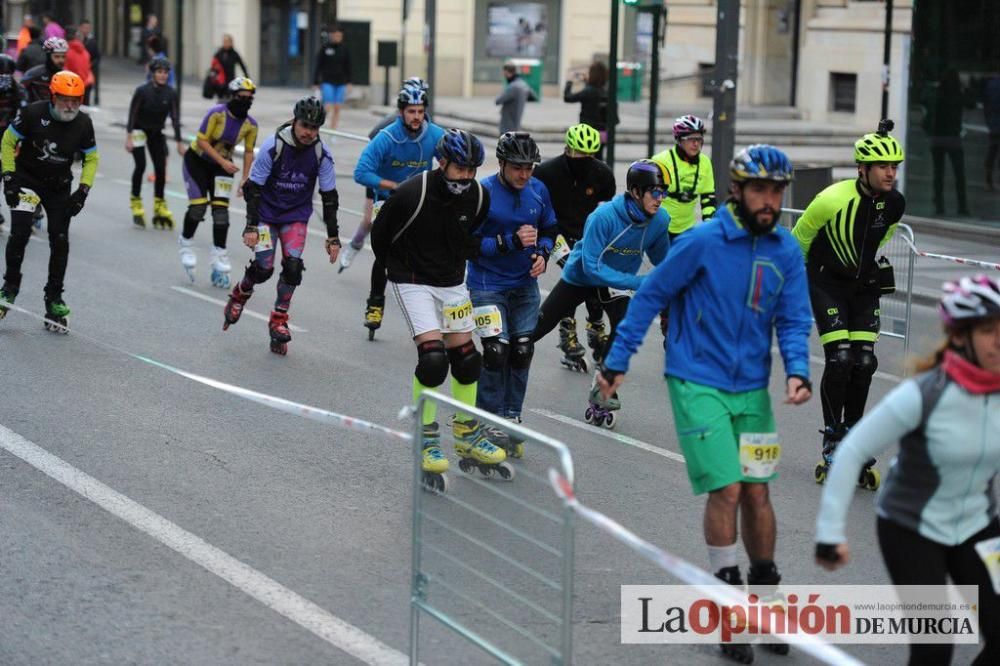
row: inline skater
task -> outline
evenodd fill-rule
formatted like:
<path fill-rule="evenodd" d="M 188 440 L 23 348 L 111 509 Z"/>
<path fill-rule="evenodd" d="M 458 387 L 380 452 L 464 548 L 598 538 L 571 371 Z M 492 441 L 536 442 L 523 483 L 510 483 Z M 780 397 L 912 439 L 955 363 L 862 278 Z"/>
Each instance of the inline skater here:
<path fill-rule="evenodd" d="M 14 59 L 5 54 L 0 54 L 0 133 L 4 132 L 13 120 L 19 111 L 26 104 L 25 91 L 14 77 L 16 66 Z M 0 212 L 0 231 L 5 221 L 4 216 Z"/>
<path fill-rule="evenodd" d="M 676 119 L 673 126 L 675 146 L 650 158 L 663 165 L 671 175 L 671 188 L 662 204 L 670 216 L 670 233 L 672 239 L 696 225 L 696 207 L 700 204 L 702 221 L 713 217 L 717 207 L 714 177 L 711 161 L 702 151 L 705 142 L 706 126 L 701 119 L 693 115 L 685 115 Z"/>
<path fill-rule="evenodd" d="M 153 58 L 148 65 L 151 75 L 151 81 L 137 87 L 131 100 L 126 129 L 125 150 L 132 154 L 135 165 L 132 176 L 130 204 L 134 225 L 145 228 L 145 215 L 141 195 L 142 180 L 146 165 L 145 148 L 149 151 L 155 175 L 153 215 L 153 228 L 174 229 L 174 220 L 164 197 L 167 156 L 167 142 L 163 132 L 168 115 L 172 123 L 177 151 L 183 157 L 186 147 L 181 137 L 177 93 L 167 82 L 171 67 L 169 60 L 162 58 Z"/>
<path fill-rule="evenodd" d="M 354 178 L 357 183 L 373 190 L 375 197 L 375 205 L 386 200 L 401 182 L 421 172 L 432 168 L 435 148 L 444 133 L 442 128 L 426 120 L 425 115 L 428 98 L 426 91 L 413 87 L 403 87 L 397 97 L 397 118 L 392 124 L 381 130 L 362 152 L 354 172 Z M 367 300 L 364 325 L 369 331 L 369 340 L 374 339 L 374 333 L 381 325 L 385 307 L 386 268 L 376 256 L 371 273 L 371 290 Z"/>
<path fill-rule="evenodd" d="M 340 257 L 340 267 L 337 273 L 341 273 L 349 267 L 358 253 L 362 249 L 365 239 L 371 231 L 371 225 L 376 213 L 375 206 L 375 194 L 373 188 L 365 187 L 365 205 L 361 221 L 348 245 L 341 250 Z M 385 115 L 373 128 L 368 135 L 369 141 L 373 140 L 381 130 L 395 123 L 399 115 L 398 111 Z M 429 87 L 424 80 L 418 77 L 410 77 L 402 84 L 402 88 L 419 90 L 429 95 Z M 432 122 L 429 114 L 425 113 L 425 118 L 428 123 Z"/>
<path fill-rule="evenodd" d="M 535 168 L 534 176 L 547 187 L 555 210 L 562 242 L 557 238 L 555 257 L 560 268 L 564 267 L 569 253 L 583 235 L 585 221 L 601 202 L 609 201 L 614 197 L 616 189 L 614 174 L 605 163 L 596 158 L 602 147 L 600 132 L 588 124 L 581 123 L 569 127 L 565 136 L 565 148 L 563 154 L 544 161 Z M 585 352 L 578 340 L 576 320 L 572 314 L 559 322 L 560 348 L 564 356 L 561 363 L 568 368 L 587 372 Z M 601 304 L 595 293 L 586 298 L 587 319 L 586 328 L 588 345 L 595 361 L 599 360 L 598 352 L 607 344 L 607 337 Z"/>
<path fill-rule="evenodd" d="M 213 237 L 211 279 L 213 285 L 220 288 L 229 288 L 231 266 L 226 248 L 229 223 L 229 201 L 233 191 L 233 177 L 239 169 L 231 160 L 236 146 L 242 142 L 244 149 L 241 184 L 236 190 L 237 197 L 242 194 L 242 184 L 248 177 L 253 160 L 258 127 L 255 119 L 248 114 L 257 88 L 247 77 L 238 77 L 229 82 L 230 99 L 209 109 L 189 150 L 185 152 L 183 170 L 189 203 L 184 219 L 182 232 L 178 239 L 180 260 L 189 278 L 194 282 L 197 260 L 193 248 L 193 237 L 210 204 L 213 222 Z"/>
<path fill-rule="evenodd" d="M 11 230 L 6 249 L 6 269 L 0 299 L 12 304 L 19 291 L 22 279 L 21 268 L 32 225 L 32 214 L 39 205 L 45 205 L 49 212 L 48 232 L 50 252 L 48 281 L 45 287 L 45 328 L 55 332 L 67 333 L 67 318 L 70 312 L 62 297 L 69 250 L 68 231 L 71 218 L 82 211 L 95 177 L 99 160 L 92 121 L 80 108 L 84 94 L 84 83 L 76 73 L 63 71 L 55 74 L 50 81 L 51 101 L 39 101 L 24 107 L 5 131 L 0 149 L 5 198 L 11 210 Z M 71 168 L 76 153 L 83 153 L 83 166 L 77 190 L 71 191 L 73 177 Z M 0 306 L 0 319 L 6 314 L 6 309 Z"/>
<path fill-rule="evenodd" d="M 743 525 L 743 541 L 750 559 L 748 584 L 763 587 L 761 598 L 771 597 L 781 578 L 775 563 L 776 524 L 767 483 L 775 478 L 780 453 L 768 390 L 771 367 L 771 339 L 775 332 L 786 371 L 786 403 L 801 404 L 810 399 L 808 339 L 811 326 L 806 275 L 797 245 L 787 230 L 776 226 L 785 188 L 792 178 L 792 165 L 784 153 L 769 145 L 753 145 L 740 152 L 731 162 L 731 199 L 717 211 L 712 224 L 700 225 L 680 236 L 667 259 L 652 271 L 637 292 L 597 379 L 605 398 L 622 385 L 632 357 L 639 348 L 654 316 L 670 306 L 669 349 L 664 370 L 679 440 L 695 494 L 709 493 L 703 520 L 711 570 L 726 583 L 743 586 L 737 559 L 737 524 Z M 753 662 L 753 647 L 747 644 L 723 644 L 723 653 L 741 663 Z M 769 643 L 768 650 L 787 654 L 787 644 Z"/>
<path fill-rule="evenodd" d="M 499 138 L 496 151 L 500 171 L 482 180 L 481 186 L 489 193 L 490 206 L 486 220 L 474 233 L 481 238 L 478 255 L 469 261 L 466 281 L 474 308 L 493 306 L 500 310 L 501 334 L 483 338 L 483 367 L 477 394 L 477 407 L 519 424 L 535 345 L 531 338 L 537 322 L 540 300 L 537 278 L 545 271 L 558 229 L 554 211 L 546 186 L 531 174 L 541 158 L 538 146 L 527 132 L 507 132 Z M 506 436 L 494 440 L 503 446 L 511 458 L 522 458 L 525 442 Z"/>
<path fill-rule="evenodd" d="M 670 242 L 667 230 L 670 218 L 660 205 L 670 183 L 667 171 L 656 162 L 646 159 L 631 163 L 626 176 L 626 192 L 598 206 L 584 225 L 582 240 L 575 245 L 568 258 L 561 278 L 542 305 L 533 337 L 534 341 L 540 340 L 588 298 L 597 297 L 608 315 L 611 329 L 607 345 L 598 355 L 602 358 L 614 340 L 617 325 L 625 315 L 632 294 L 643 282 L 646 276 L 638 275 L 644 253 L 655 266 L 666 257 Z M 585 415 L 587 422 L 610 428 L 614 427 L 621 404 L 616 394 L 605 400 L 601 395 L 596 382 L 591 387 Z"/>
<path fill-rule="evenodd" d="M 893 122 L 884 119 L 875 133 L 866 134 L 855 143 L 854 154 L 858 175 L 856 179 L 841 181 L 820 192 L 795 224 L 792 233 L 799 243 L 806 260 L 813 314 L 825 355 L 825 364 L 820 390 L 824 424 L 821 461 L 815 468 L 816 482 L 823 483 L 836 445 L 863 415 L 871 382 L 878 365 L 874 349 L 880 331 L 880 297 L 884 286 L 888 289 L 893 270 L 886 260 L 878 260 L 879 249 L 891 238 L 905 210 L 905 198 L 894 188 L 898 167 L 904 157 L 902 146 L 890 134 Z M 860 484 L 873 490 L 879 486 L 879 476 L 872 459 L 859 479 Z"/>
<path fill-rule="evenodd" d="M 485 160 L 481 142 L 468 131 L 449 129 L 435 147 L 441 168 L 407 179 L 382 207 L 372 229 L 372 245 L 377 258 L 383 263 L 417 349 L 418 357 L 412 384 L 414 402 L 426 390 L 443 385 L 450 368 L 452 396 L 466 405 L 475 406 L 482 359 L 472 339 L 474 324 L 469 293 L 464 283 L 467 259 L 477 258 L 482 240 L 473 233 L 484 223 L 490 208 L 490 194 L 475 181 L 476 170 Z M 451 424 L 462 471 L 477 467 L 488 474 L 497 472 L 504 478 L 513 478 L 513 468 L 506 461 L 506 452 L 491 442 L 487 428 L 467 413 L 458 412 Z M 423 469 L 428 488 L 445 492 L 448 461 L 440 449 L 440 429 L 434 403 L 428 403 L 421 417 L 423 425 Z"/>
<path fill-rule="evenodd" d="M 58 72 L 62 71 L 66 60 L 66 55 L 69 49 L 68 43 L 65 39 L 58 37 L 49 37 L 43 43 L 43 50 L 46 56 L 44 64 L 34 66 L 25 72 L 21 79 L 21 84 L 25 89 L 28 103 L 51 100 L 50 85 L 52 77 Z"/>
<path fill-rule="evenodd" d="M 899 449 L 881 493 L 877 497 L 877 531 L 884 562 L 894 585 L 944 586 L 947 574 L 956 585 L 977 585 L 979 592 L 979 627 L 985 645 L 973 665 L 1000 664 L 1000 595 L 997 591 L 995 554 L 1000 550 L 1000 525 L 994 491 L 1000 468 L 1000 319 L 1000 282 L 982 274 L 946 284 L 938 307 L 946 337 L 934 354 L 916 367 L 920 374 L 900 384 L 854 426 L 838 447 L 822 498 L 816 526 L 816 562 L 832 571 L 850 560 L 845 524 L 855 482 L 868 460 L 898 441 Z M 952 658 L 952 644 L 910 644 L 910 664 L 949 664 Z"/>
<path fill-rule="evenodd" d="M 319 130 L 327 118 L 323 105 L 316 97 L 304 97 L 297 102 L 293 111 L 293 120 L 280 126 L 274 135 L 265 139 L 243 190 L 247 204 L 247 220 L 243 235 L 243 243 L 255 251 L 255 256 L 248 266 L 241 281 L 235 285 L 225 308 L 223 331 L 238 321 L 244 306 L 253 293 L 255 285 L 265 282 L 273 275 L 277 241 L 281 243 L 282 258 L 275 305 L 269 321 L 272 352 L 284 355 L 291 337 L 288 325 L 290 303 L 295 289 L 301 282 L 304 266 L 302 258 L 309 218 L 313 212 L 312 195 L 318 181 L 323 208 L 323 217 L 327 230 L 326 248 L 331 264 L 335 262 L 340 249 L 337 219 L 339 204 L 332 154 L 319 138 Z"/>

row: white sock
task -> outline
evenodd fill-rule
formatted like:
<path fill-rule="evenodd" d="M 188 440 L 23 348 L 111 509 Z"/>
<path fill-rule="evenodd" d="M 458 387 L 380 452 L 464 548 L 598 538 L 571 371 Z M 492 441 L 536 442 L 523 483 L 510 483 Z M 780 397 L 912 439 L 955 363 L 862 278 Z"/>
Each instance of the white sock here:
<path fill-rule="evenodd" d="M 737 566 L 737 543 L 730 544 L 732 545 L 719 547 L 708 545 L 708 550 L 710 570 L 713 574 L 725 568 Z"/>

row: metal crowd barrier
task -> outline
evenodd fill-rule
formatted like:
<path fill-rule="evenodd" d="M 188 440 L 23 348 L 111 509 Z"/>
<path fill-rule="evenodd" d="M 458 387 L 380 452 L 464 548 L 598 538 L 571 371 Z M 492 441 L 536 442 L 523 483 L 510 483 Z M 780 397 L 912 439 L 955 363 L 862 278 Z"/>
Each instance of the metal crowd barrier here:
<path fill-rule="evenodd" d="M 563 443 L 433 391 L 425 391 L 413 411 L 413 499 L 410 664 L 418 664 L 421 645 L 421 615 L 428 616 L 504 664 L 533 663 L 570 664 L 572 660 L 572 611 L 574 555 L 574 513 L 566 501 L 552 493 L 547 471 L 553 469 L 573 483 L 573 463 L 568 448 Z M 448 490 L 443 493 L 427 491 L 423 482 L 420 414 L 430 402 L 438 407 L 437 420 L 441 423 L 442 449 L 448 455 L 452 441 L 447 415 L 458 410 L 525 441 L 525 459 L 513 462 L 516 473 L 509 483 L 494 475 L 488 479 L 478 471 L 462 472 L 454 461 L 448 474 Z"/>
<path fill-rule="evenodd" d="M 899 223 L 893 236 L 881 249 L 879 253 L 887 258 L 894 268 L 896 288 L 895 293 L 881 296 L 880 303 L 881 328 L 880 335 L 903 340 L 903 358 L 907 357 L 910 341 L 910 333 L 915 255 L 914 235 L 912 228 L 904 223 Z M 781 223 L 790 230 L 805 210 L 782 208 Z"/>

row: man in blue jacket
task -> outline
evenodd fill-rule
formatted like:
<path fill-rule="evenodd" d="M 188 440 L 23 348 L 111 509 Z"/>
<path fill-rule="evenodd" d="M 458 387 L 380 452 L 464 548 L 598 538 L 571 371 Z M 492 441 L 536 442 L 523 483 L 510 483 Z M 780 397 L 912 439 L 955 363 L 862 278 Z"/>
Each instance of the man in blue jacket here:
<path fill-rule="evenodd" d="M 670 242 L 667 232 L 670 217 L 660 206 L 669 186 L 669 175 L 664 167 L 650 160 L 640 160 L 631 164 L 626 176 L 626 192 L 601 205 L 588 217 L 583 230 L 583 238 L 575 244 L 565 264 L 561 278 L 542 305 L 533 337 L 535 342 L 549 333 L 563 318 L 572 316 L 578 306 L 591 296 L 596 296 L 608 314 L 610 325 L 609 341 L 598 356 L 602 356 L 614 340 L 618 324 L 625 315 L 631 294 L 641 285 L 645 277 L 638 275 L 644 253 L 655 266 L 666 257 Z M 616 396 L 601 401 L 596 381 L 591 391 L 587 415 L 587 421 L 613 428 L 615 420 L 614 411 L 621 407 Z M 595 416 L 595 407 L 599 407 L 599 413 Z"/>
<path fill-rule="evenodd" d="M 638 349 L 652 319 L 669 305 L 670 313 L 665 373 L 677 432 L 695 494 L 709 493 L 704 521 L 711 570 L 725 583 L 743 585 L 737 561 L 737 517 L 742 509 L 743 541 L 750 558 L 749 584 L 775 587 L 781 579 L 773 560 L 777 530 L 766 483 L 774 478 L 780 452 L 768 391 L 770 372 L 772 330 L 776 334 L 786 373 L 786 403 L 802 404 L 811 397 L 808 348 L 811 314 L 806 275 L 797 242 L 786 229 L 776 226 L 785 187 L 792 179 L 792 165 L 784 153 L 768 145 L 754 145 L 740 152 L 731 163 L 731 199 L 717 211 L 712 223 L 698 226 L 677 237 L 667 259 L 652 271 L 636 294 L 598 377 L 603 395 L 610 395 L 622 384 L 631 357 Z M 750 645 L 726 644 L 723 651 L 746 664 L 753 660 Z M 775 643 L 767 646 L 787 652 L 787 645 Z"/>
<path fill-rule="evenodd" d="M 379 132 L 364 149 L 355 168 L 354 178 L 357 183 L 374 191 L 375 207 L 387 198 L 403 181 L 433 167 L 435 147 L 445 132 L 442 128 L 426 120 L 425 116 L 428 99 L 427 91 L 418 87 L 406 86 L 400 90 L 397 100 L 398 116 L 396 121 Z M 371 276 L 371 289 L 367 302 L 364 325 L 370 330 L 370 339 L 374 338 L 374 331 L 381 326 L 384 310 L 387 279 L 385 266 L 376 259 L 373 264 Z"/>
<path fill-rule="evenodd" d="M 474 307 L 495 306 L 499 309 L 502 330 L 499 335 L 483 338 L 483 367 L 477 395 L 477 407 L 519 423 L 534 349 L 532 338 L 538 316 L 540 297 L 537 279 L 545 270 L 559 228 L 547 187 L 532 175 L 535 165 L 542 160 L 536 143 L 527 132 L 508 132 L 499 137 L 496 152 L 499 163 L 499 172 L 482 180 L 482 186 L 490 195 L 489 213 L 485 223 L 475 232 L 481 239 L 479 255 L 468 262 L 467 283 Z M 506 439 L 500 442 L 508 445 L 508 454 L 516 458 L 523 457 L 523 442 Z"/>

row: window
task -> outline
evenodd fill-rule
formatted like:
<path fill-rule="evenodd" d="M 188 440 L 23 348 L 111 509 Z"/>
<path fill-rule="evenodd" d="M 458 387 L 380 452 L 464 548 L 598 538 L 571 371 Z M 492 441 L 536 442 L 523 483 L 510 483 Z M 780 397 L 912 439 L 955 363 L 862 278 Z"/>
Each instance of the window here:
<path fill-rule="evenodd" d="M 854 113 L 856 109 L 857 74 L 853 73 L 843 73 L 831 72 L 830 76 L 831 88 L 831 110 L 834 111 Z"/>
<path fill-rule="evenodd" d="M 715 67 L 713 63 L 699 63 L 698 68 L 698 74 L 700 78 L 700 97 L 713 97 L 714 93 L 713 80 Z"/>

